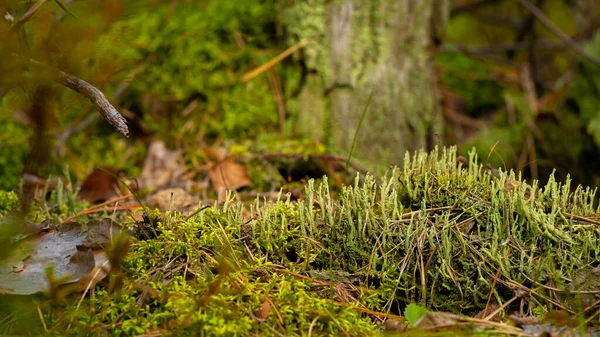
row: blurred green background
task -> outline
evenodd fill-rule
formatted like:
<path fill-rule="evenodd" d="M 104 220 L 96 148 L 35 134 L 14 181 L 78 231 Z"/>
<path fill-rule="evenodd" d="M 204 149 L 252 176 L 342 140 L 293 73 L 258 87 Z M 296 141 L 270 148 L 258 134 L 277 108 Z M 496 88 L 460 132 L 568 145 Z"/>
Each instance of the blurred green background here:
<path fill-rule="evenodd" d="M 15 60 L 15 52 L 39 60 L 84 79 L 101 89 L 129 121 L 130 139 L 121 138 L 95 111 L 89 101 L 73 92 L 44 80 L 17 62 L 1 62 L 0 99 L 0 189 L 15 189 L 32 150 L 32 134 L 43 129 L 48 138 L 47 165 L 41 166 L 39 175 L 60 174 L 66 165 L 75 178 L 82 179 L 96 166 L 113 166 L 133 175 L 139 175 L 149 140 L 161 139 L 170 147 L 184 150 L 187 165 L 198 152 L 201 144 L 258 144 L 248 151 L 268 150 L 277 144 L 292 141 L 323 143 L 331 152 L 343 152 L 325 133 L 318 139 L 297 130 L 301 119 L 300 94 L 315 71 L 308 62 L 314 49 L 299 50 L 248 82 L 241 81 L 244 74 L 262 65 L 299 41 L 306 29 L 323 29 L 313 17 L 324 1 L 255 0 L 245 1 L 64 1 L 68 14 L 55 3 L 46 3 L 17 33 L 9 27 L 32 6 L 29 2 L 0 2 L 0 7 L 7 14 L 0 35 L 2 60 Z M 529 1 L 573 44 L 582 48 L 583 54 L 564 41 L 518 0 L 443 2 L 442 16 L 430 15 L 432 25 L 440 23 L 429 32 L 427 64 L 436 79 L 431 89 L 443 118 L 442 129 L 427 146 L 456 145 L 464 155 L 474 146 L 482 159 L 494 166 L 523 171 L 524 178 L 545 180 L 554 169 L 561 180 L 569 173 L 576 183 L 594 186 L 600 185 L 600 96 L 600 36 L 598 32 L 600 6 L 594 1 Z M 30 113 L 33 94 L 40 85 L 49 86 L 46 114 L 42 122 Z M 376 170 L 389 164 L 384 162 L 363 161 L 364 166 Z M 323 125 L 325 131 L 338 125 Z"/>

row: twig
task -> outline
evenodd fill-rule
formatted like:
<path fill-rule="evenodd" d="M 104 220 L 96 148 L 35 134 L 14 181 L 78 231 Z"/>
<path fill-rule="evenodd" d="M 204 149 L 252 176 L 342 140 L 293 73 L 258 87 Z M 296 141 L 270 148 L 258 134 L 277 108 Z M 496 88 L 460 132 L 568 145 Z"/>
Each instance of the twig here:
<path fill-rule="evenodd" d="M 22 15 L 19 19 L 10 29 L 10 31 L 14 31 L 20 27 L 36 13 L 41 7 L 43 5 L 48 1 L 46 0 L 40 0 L 34 4 L 27 12 Z"/>
<path fill-rule="evenodd" d="M 441 210 L 451 210 L 455 208 L 454 206 L 443 206 L 441 207 L 431 208 L 414 211 L 402 214 L 400 219 L 404 219 L 412 217 L 413 215 L 417 215 L 421 213 L 422 212 L 433 212 Z"/>
<path fill-rule="evenodd" d="M 55 137 L 59 140 L 60 144 L 64 144 L 70 136 L 81 131 L 89 126 L 93 122 L 97 119 L 98 115 L 96 114 L 91 114 L 82 121 L 75 125 L 71 125 L 67 127 L 59 134 Z M 146 63 L 142 63 L 132 70 L 121 83 L 117 87 L 111 99 L 114 102 L 118 102 L 121 96 L 131 83 L 139 74 L 145 70 L 148 64 Z M 86 108 L 83 113 L 86 113 L 90 109 Z"/>
<path fill-rule="evenodd" d="M 96 107 L 101 115 L 123 136 L 128 137 L 129 131 L 125 119 L 106 98 L 104 94 L 98 89 L 89 83 L 77 77 L 73 76 L 53 67 L 48 66 L 34 59 L 29 59 L 29 64 L 42 68 L 51 70 L 55 76 L 54 80 L 59 83 L 71 89 L 90 100 Z"/>
<path fill-rule="evenodd" d="M 211 207 L 212 206 L 206 205 L 202 207 L 197 209 L 188 215 L 186 216 L 185 221 L 187 221 L 193 217 L 194 216 L 206 209 Z"/>
<path fill-rule="evenodd" d="M 588 223 L 594 225 L 600 225 L 600 221 L 595 220 L 582 216 L 580 216 L 564 212 L 563 214 L 575 220 Z"/>
<path fill-rule="evenodd" d="M 105 208 L 91 208 L 80 212 L 75 215 L 71 216 L 65 220 L 61 221 L 61 224 L 65 223 L 72 220 L 77 217 L 80 216 L 91 214 L 104 212 L 111 209 Z M 132 205 L 128 205 L 116 206 L 112 208 L 113 212 L 117 211 L 130 210 L 136 209 L 140 208 L 140 205 L 134 205 L 136 204 Z"/>
<path fill-rule="evenodd" d="M 551 31 L 566 45 L 575 51 L 576 53 L 590 61 L 600 66 L 600 59 L 588 53 L 575 41 L 562 31 L 553 23 L 533 4 L 527 0 L 517 0 L 520 4 L 527 8 L 543 25 Z"/>

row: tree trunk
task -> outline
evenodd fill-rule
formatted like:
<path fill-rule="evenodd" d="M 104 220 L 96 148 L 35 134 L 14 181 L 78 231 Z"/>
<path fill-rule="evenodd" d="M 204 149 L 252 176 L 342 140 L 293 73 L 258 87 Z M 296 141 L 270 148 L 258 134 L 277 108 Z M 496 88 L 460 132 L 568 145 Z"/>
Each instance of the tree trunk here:
<path fill-rule="evenodd" d="M 298 130 L 305 135 L 319 139 L 344 151 L 349 151 L 368 97 L 372 92 L 372 101 L 358 135 L 353 157 L 368 163 L 369 167 L 377 170 L 393 164 L 400 165 L 407 150 L 411 152 L 420 148 L 429 148 L 437 144 L 442 127 L 442 119 L 432 62 L 431 43 L 433 34 L 443 29 L 448 5 L 447 0 L 305 0 L 290 4 L 284 14 L 287 29 L 292 43 L 305 38 L 311 41 L 303 51 L 303 57 L 309 72 L 298 103 Z"/>

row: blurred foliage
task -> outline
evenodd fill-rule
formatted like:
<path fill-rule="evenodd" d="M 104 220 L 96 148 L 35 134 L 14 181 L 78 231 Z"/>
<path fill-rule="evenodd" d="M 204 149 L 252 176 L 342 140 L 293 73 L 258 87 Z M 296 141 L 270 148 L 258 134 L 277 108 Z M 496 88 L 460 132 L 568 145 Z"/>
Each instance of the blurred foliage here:
<path fill-rule="evenodd" d="M 25 26 L 29 49 L 38 59 L 81 77 L 104 91 L 107 97 L 120 106 L 130 121 L 133 141 L 121 140 L 105 121 L 98 118 L 86 128 L 69 136 L 65 142 L 54 143 L 57 167 L 45 168 L 45 172 L 59 173 L 66 163 L 80 180 L 96 166 L 115 166 L 134 176 L 141 170 L 147 136 L 164 140 L 171 146 L 197 147 L 201 142 L 211 142 L 218 138 L 243 139 L 276 130 L 280 122 L 272 81 L 265 73 L 246 84 L 240 80 L 243 74 L 273 58 L 285 47 L 277 26 L 276 0 L 264 1 L 181 1 L 172 6 L 163 4 L 142 5 L 140 1 L 123 3 L 119 1 L 75 3 L 69 9 L 76 17 L 69 16 L 52 4 L 45 4 Z M 6 72 L 11 81 L 3 77 L 0 89 L 22 86 L 24 90 L 11 90 L 1 103 L 4 141 L 0 147 L 0 171 L 6 178 L 0 184 L 0 188 L 10 189 L 15 187 L 30 145 L 26 139 L 32 124 L 15 121 L 20 111 L 28 111 L 31 90 L 39 84 L 40 76 L 32 72 L 7 72 L 19 68 L 12 65 Z M 89 103 L 76 93 L 52 83 L 57 88 L 50 111 L 52 123 L 43 127 L 56 140 L 66 128 L 77 127 L 91 115 L 97 113 Z M 279 94 L 291 97 L 300 83 L 300 73 L 297 66 L 284 68 L 278 65 L 269 75 L 286 84 Z M 15 37 L 2 30 L 12 49 L 3 49 L 0 56 L 10 57 L 4 52 L 23 51 Z M 17 19 L 29 7 L 24 3 L 18 9 L 8 8 Z"/>
<path fill-rule="evenodd" d="M 148 137 L 163 139 L 170 146 L 194 151 L 201 144 L 225 139 L 237 142 L 276 131 L 280 124 L 276 95 L 282 95 L 288 116 L 282 126 L 286 138 L 294 134 L 298 101 L 295 96 L 303 84 L 303 67 L 314 68 L 314 48 L 323 48 L 311 44 L 303 50 L 304 60 L 291 57 L 247 83 L 240 81 L 243 74 L 265 63 L 301 37 L 324 28 L 314 26 L 314 17 L 326 15 L 309 1 L 296 6 L 296 11 L 286 10 L 288 2 L 282 0 L 154 2 L 150 4 L 142 1 L 95 1 L 73 2 L 68 9 L 76 16 L 68 15 L 54 3 L 46 3 L 24 27 L 27 44 L 6 29 L 0 29 L 1 57 L 10 61 L 0 64 L 1 122 L 4 126 L 0 144 L 0 188 L 9 189 L 16 186 L 29 145 L 27 141 L 32 126 L 21 119 L 36 86 L 49 84 L 46 78 L 15 63 L 11 52 L 23 53 L 77 75 L 95 85 L 117 104 L 130 121 L 133 141 L 122 141 L 104 120 L 98 118 L 87 127 L 54 145 L 57 165 L 47 168 L 45 172 L 61 173 L 61 165 L 67 164 L 80 180 L 95 166 L 117 166 L 132 175 L 139 174 Z M 448 129 L 464 153 L 473 146 L 494 165 L 524 169 L 526 177 L 544 177 L 557 167 L 557 176 L 563 178 L 570 171 L 578 183 L 595 184 L 600 183 L 600 161 L 586 159 L 600 155 L 599 66 L 576 56 L 522 6 L 512 0 L 492 2 L 452 16 L 447 27 L 446 37 L 435 60 L 440 74 L 441 87 L 460 98 L 462 107 L 458 113 L 485 123 L 485 127 L 458 134 L 453 124 Z M 49 104 L 51 113 L 46 130 L 50 136 L 60 136 L 64 129 L 78 125 L 95 112 L 87 100 L 67 89 L 51 84 L 59 89 Z M 539 9 L 564 33 L 576 37 L 582 30 L 582 9 L 564 1 L 542 1 Z M 533 109 L 522 81 L 525 68 L 530 68 L 537 100 L 552 98 L 539 110 Z M 589 54 L 600 58 L 600 36 L 592 39 L 583 37 L 578 40 Z M 1 4 L 17 19 L 29 8 L 30 3 Z M 281 92 L 275 92 L 273 83 L 275 79 L 281 83 Z M 451 5 L 456 8 L 471 2 L 458 0 Z M 561 135 L 568 132 L 572 141 L 566 143 Z M 274 136 L 274 150 L 278 141 Z"/>
<path fill-rule="evenodd" d="M 0 103 L 0 125 L 2 125 L 2 132 L 0 132 L 0 178 L 0 190 L 6 190 L 14 188 L 19 182 L 24 160 L 28 152 L 29 145 L 27 141 L 30 131 L 20 123 L 12 118 L 7 114 Z"/>
<path fill-rule="evenodd" d="M 569 98 L 576 104 L 570 109 L 572 113 L 579 114 L 584 126 L 587 126 L 587 132 L 593 136 L 596 145 L 600 147 L 600 67 L 588 61 L 581 61 L 578 65 L 578 71 L 569 91 Z M 593 56 L 600 57 L 600 33 L 596 33 L 594 39 L 585 44 L 585 50 Z"/>
<path fill-rule="evenodd" d="M 460 95 L 465 101 L 465 110 L 470 115 L 474 115 L 483 110 L 499 106 L 504 103 L 502 95 L 503 89 L 494 78 L 488 66 L 481 61 L 469 56 L 465 54 L 441 54 L 436 58 L 436 63 L 440 66 L 442 74 L 442 80 L 448 89 Z"/>
<path fill-rule="evenodd" d="M 189 2 L 178 3 L 175 8 L 164 6 L 154 9 L 142 11 L 130 19 L 118 22 L 103 38 L 102 44 L 107 48 L 107 52 L 118 58 L 130 69 L 140 66 L 145 68 L 132 84 L 123 105 L 134 110 L 142 110 L 144 121 L 149 131 L 155 131 L 165 139 L 175 130 L 179 130 L 187 119 L 197 125 L 194 130 L 202 129 L 209 136 L 222 136 L 228 138 L 237 138 L 256 135 L 275 125 L 278 120 L 278 116 L 272 91 L 265 75 L 247 84 L 240 82 L 244 72 L 267 61 L 272 55 L 265 50 L 276 45 L 275 26 L 275 1 L 211 1 L 202 5 Z M 190 118 L 179 116 L 171 120 L 182 125 L 169 125 L 163 122 L 170 117 L 151 112 L 161 103 L 173 111 L 181 111 L 193 100 L 201 102 Z M 140 105 L 141 95 L 150 95 L 154 98 L 152 102 Z"/>
<path fill-rule="evenodd" d="M 570 173 L 577 183 L 600 185 L 600 161 L 595 159 L 600 155 L 600 87 L 597 78 L 600 73 L 600 66 L 579 56 L 563 43 L 523 6 L 513 1 L 496 1 L 455 13 L 449 22 L 446 40 L 436 58 L 443 89 L 458 97 L 458 104 L 453 106 L 455 114 L 463 114 L 486 124 L 476 128 L 453 120 L 449 138 L 458 143 L 464 154 L 474 145 L 482 158 L 488 158 L 490 164 L 523 170 L 526 177 L 545 180 L 554 169 L 561 180 Z M 542 1 L 537 4 L 544 15 L 565 34 L 574 38 L 591 56 L 600 57 L 600 39 L 597 33 L 591 40 L 584 37 L 590 31 L 587 25 L 596 21 L 600 11 L 599 6 L 588 3 L 576 5 L 561 1 Z M 468 8 L 469 1 L 456 1 L 453 5 L 454 9 Z M 565 135 L 570 135 L 566 142 Z"/>
<path fill-rule="evenodd" d="M 19 199 L 16 193 L 12 191 L 6 191 L 0 190 L 0 219 L 14 207 L 18 204 L 19 200 Z"/>

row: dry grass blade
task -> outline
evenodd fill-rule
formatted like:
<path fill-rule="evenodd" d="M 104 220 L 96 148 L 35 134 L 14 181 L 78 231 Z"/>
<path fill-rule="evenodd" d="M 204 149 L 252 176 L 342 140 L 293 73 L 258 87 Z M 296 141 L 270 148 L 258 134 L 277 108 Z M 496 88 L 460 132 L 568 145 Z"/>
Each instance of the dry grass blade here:
<path fill-rule="evenodd" d="M 305 39 L 284 51 L 280 54 L 266 63 L 251 71 L 247 73 L 242 77 L 242 81 L 247 82 L 264 72 L 268 70 L 281 61 L 299 49 L 308 44 L 308 40 Z"/>
<path fill-rule="evenodd" d="M 105 202 L 97 205 L 95 205 L 73 215 L 68 217 L 60 223 L 63 224 L 76 218 L 80 216 L 90 214 L 102 212 L 107 210 L 106 206 L 126 200 L 132 198 L 134 194 L 130 194 L 111 200 Z M 126 206 L 116 206 L 111 209 L 113 210 L 121 210 L 134 209 L 140 207 L 139 205 L 130 205 Z"/>

